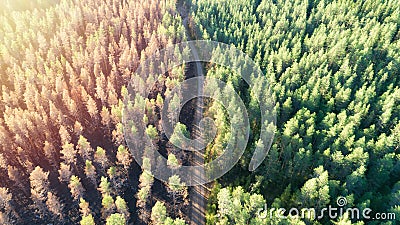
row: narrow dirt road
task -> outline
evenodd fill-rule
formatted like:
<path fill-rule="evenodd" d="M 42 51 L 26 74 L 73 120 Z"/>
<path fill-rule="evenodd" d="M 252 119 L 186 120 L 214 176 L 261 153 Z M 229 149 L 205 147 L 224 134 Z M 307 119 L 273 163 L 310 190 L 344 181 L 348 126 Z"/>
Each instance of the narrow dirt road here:
<path fill-rule="evenodd" d="M 207 191 L 204 185 L 200 184 L 203 179 L 204 181 L 205 173 L 204 169 L 197 169 L 193 175 L 193 179 L 198 181 L 199 185 L 191 187 L 189 192 L 190 204 L 191 208 L 190 213 L 191 224 L 196 225 L 200 225 L 205 224 L 205 213 L 207 202 Z M 202 127 L 200 126 L 200 122 L 203 116 L 204 103 L 202 97 L 197 97 L 197 105 L 196 109 L 193 123 L 195 124 L 193 131 L 194 133 L 193 138 L 198 138 L 201 140 Z M 201 63 L 197 61 L 196 66 L 197 75 L 199 78 L 197 88 L 197 96 L 201 96 L 203 92 L 203 86 L 204 76 Z M 198 166 L 204 164 L 204 153 L 205 155 L 204 149 L 202 150 L 193 151 L 193 153 L 191 165 Z M 193 54 L 198 61 L 198 55 L 195 46 L 190 46 Z M 201 142 L 196 142 L 198 143 L 195 149 L 200 149 Z"/>
<path fill-rule="evenodd" d="M 204 181 L 205 173 L 204 169 L 199 169 L 194 172 L 193 176 L 193 180 L 198 182 L 200 185 L 194 186 L 189 188 L 190 209 L 189 212 L 190 224 L 195 225 L 202 225 L 206 223 L 205 216 L 206 209 L 207 203 L 207 189 L 204 185 L 200 184 L 203 179 Z M 200 122 L 203 117 L 204 102 L 202 97 L 197 97 L 196 108 L 193 123 L 192 138 L 200 140 L 194 148 L 196 149 L 200 149 L 201 142 L 201 138 L 202 129 L 200 126 Z M 181 15 L 183 24 L 185 28 L 188 41 L 191 41 L 191 39 L 188 27 L 188 18 L 189 6 L 183 5 L 181 1 L 178 1 L 178 9 Z M 196 62 L 196 75 L 199 79 L 198 81 L 197 90 L 192 90 L 197 92 L 197 96 L 201 96 L 203 92 L 204 75 L 203 68 L 201 62 Z M 193 166 L 198 165 L 204 164 L 204 159 L 205 149 L 201 150 L 193 151 L 192 160 L 190 164 Z M 192 42 L 189 46 L 193 55 L 196 60 L 199 60 L 198 51 Z"/>

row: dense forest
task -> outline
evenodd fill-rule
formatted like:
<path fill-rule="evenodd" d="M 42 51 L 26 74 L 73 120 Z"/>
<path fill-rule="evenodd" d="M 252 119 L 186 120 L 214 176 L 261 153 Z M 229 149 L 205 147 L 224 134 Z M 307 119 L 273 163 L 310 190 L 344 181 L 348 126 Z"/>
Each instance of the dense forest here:
<path fill-rule="evenodd" d="M 253 136 L 253 140 L 248 145 L 248 153 L 236 168 L 218 181 L 210 198 L 208 212 L 208 224 L 330 224 L 329 219 L 317 220 L 281 220 L 277 218 L 260 220 L 256 215 L 257 209 L 266 203 L 273 208 L 312 207 L 320 209 L 329 205 L 337 206 L 336 201 L 339 196 L 347 197 L 348 206 L 368 207 L 377 212 L 399 212 L 400 163 L 399 158 L 400 136 L 400 84 L 399 80 L 400 38 L 400 10 L 398 1 L 298 1 L 294 0 L 280 1 L 267 0 L 257 1 L 229 1 L 200 0 L 195 2 L 191 16 L 192 32 L 197 38 L 218 41 L 235 45 L 254 59 L 262 68 L 273 87 L 276 104 L 278 130 L 266 160 L 254 173 L 247 172 L 247 166 L 256 142 L 257 132 Z M 222 67 L 214 66 L 207 75 L 233 82 L 239 78 Z M 217 154 L 220 143 L 216 142 L 209 149 L 209 154 Z M 396 221 L 366 221 L 369 224 L 396 224 Z M 351 224 L 351 220 L 344 217 L 334 220 L 341 224 Z M 210 113 L 215 112 L 217 107 L 210 106 Z M 257 124 L 251 129 L 257 131 Z"/>
<path fill-rule="evenodd" d="M 166 181 L 155 179 L 152 172 L 158 169 L 140 138 L 147 135 L 166 159 L 170 170 L 192 163 L 192 155 L 174 146 L 179 140 L 178 132 L 190 138 L 194 132 L 193 112 L 196 102 L 190 102 L 184 106 L 172 136 L 168 139 L 163 131 L 161 113 L 165 100 L 170 99 L 171 112 L 177 110 L 180 96 L 172 91 L 182 80 L 195 76 L 195 64 L 187 63 L 169 70 L 164 74 L 154 74 L 152 68 L 146 68 L 146 75 L 136 73 L 136 69 L 160 50 L 188 40 L 208 40 L 221 42 L 240 49 L 259 65 L 270 85 L 277 119 L 275 136 L 266 158 L 255 171 L 249 171 L 249 164 L 256 148 L 269 148 L 260 141 L 260 113 L 255 102 L 256 95 L 240 76 L 229 68 L 210 63 L 203 63 L 206 78 L 215 78 L 230 84 L 243 100 L 249 114 L 251 131 L 245 152 L 237 164 L 227 174 L 209 184 L 205 224 L 396 224 L 400 221 L 400 2 L 396 0 L 376 1 L 300 0 L 239 0 L 235 1 L 199 0 L 50 0 L 14 1 L 9 0 L 0 2 L 0 224 L 80 224 L 84 225 L 163 224 L 173 225 L 196 224 L 191 217 L 190 187 L 185 186 L 178 175 L 173 175 Z M 350 217 L 348 213 L 336 218 L 297 218 L 261 217 L 258 210 L 266 206 L 270 208 L 314 207 L 317 211 L 329 206 L 369 208 L 374 212 L 393 213 L 395 218 L 380 220 Z M 215 137 L 206 148 L 205 161 L 209 162 L 222 154 L 232 133 L 226 109 L 216 101 L 206 100 L 203 114 L 214 119 L 217 130 Z M 149 96 L 133 96 L 128 87 L 133 84 L 138 88 L 151 88 Z M 139 164 L 133 157 L 138 148 L 146 152 Z M 144 129 L 132 121 L 124 121 L 124 114 L 133 115 Z M 128 148 L 127 139 L 134 142 L 137 148 Z M 215 58 L 230 53 L 215 51 Z M 346 205 L 340 205 L 337 198 L 346 198 Z M 188 54 L 189 49 L 185 49 L 181 54 Z M 228 108 L 237 109 L 233 103 Z M 125 134 L 134 134 L 133 139 Z M 145 109 L 144 116 L 139 109 Z"/>
<path fill-rule="evenodd" d="M 122 99 L 121 93 L 138 64 L 157 49 L 185 40 L 182 24 L 173 1 L 86 1 L 62 1 L 53 5 L 51 1 L 33 1 L 25 5 L 20 1 L 5 5 L 1 16 L 0 73 L 1 84 L 0 121 L 0 202 L 1 208 L 0 224 L 119 224 L 155 221 L 160 217 L 175 224 L 185 223 L 180 219 L 173 220 L 166 216 L 166 207 L 172 204 L 155 203 L 155 199 L 168 198 L 161 187 L 157 187 L 160 193 L 148 198 L 153 179 L 142 171 L 132 160 L 130 152 L 125 145 L 121 123 Z M 166 75 L 170 78 L 160 85 L 171 83 L 179 77 Z M 154 214 L 151 208 L 155 205 Z M 182 213 L 175 210 L 175 214 Z"/>

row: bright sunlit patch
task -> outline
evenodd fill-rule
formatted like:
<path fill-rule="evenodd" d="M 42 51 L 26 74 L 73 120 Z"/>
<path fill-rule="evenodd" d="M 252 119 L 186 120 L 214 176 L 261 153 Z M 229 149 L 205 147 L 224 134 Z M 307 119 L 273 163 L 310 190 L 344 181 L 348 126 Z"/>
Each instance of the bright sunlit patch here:
<path fill-rule="evenodd" d="M 37 8 L 46 8 L 51 6 L 59 2 L 59 0 L 1 0 L 0 3 L 0 8 L 2 13 L 12 11 L 18 11 L 31 10 Z"/>

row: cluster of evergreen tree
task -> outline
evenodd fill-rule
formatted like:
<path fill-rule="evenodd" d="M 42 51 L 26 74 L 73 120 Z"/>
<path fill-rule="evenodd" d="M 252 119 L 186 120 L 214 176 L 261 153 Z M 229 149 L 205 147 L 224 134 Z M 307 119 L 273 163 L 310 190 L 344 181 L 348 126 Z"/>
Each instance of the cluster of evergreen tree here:
<path fill-rule="evenodd" d="M 321 209 L 330 205 L 335 207 L 337 198 L 344 195 L 348 201 L 347 207 L 371 208 L 375 212 L 393 212 L 397 214 L 397 223 L 400 217 L 399 187 L 400 183 L 400 77 L 400 1 L 395 1 L 275 0 L 249 1 L 245 0 L 231 1 L 199 0 L 192 2 L 192 11 L 189 20 L 192 34 L 197 38 L 223 42 L 236 46 L 253 58 L 261 67 L 271 85 L 276 102 L 277 130 L 273 144 L 265 161 L 253 174 L 247 171 L 254 147 L 258 145 L 259 127 L 256 110 L 253 106 L 250 91 L 237 74 L 232 73 L 229 69 L 212 66 L 207 75 L 228 81 L 243 96 L 250 111 L 252 130 L 251 139 L 242 160 L 231 172 L 219 179 L 210 197 L 207 219 L 209 224 L 326 224 L 334 221 L 340 224 L 350 224 L 351 218 L 312 220 L 265 219 L 261 220 L 256 216 L 257 209 L 266 202 L 276 208 L 309 207 Z M 225 144 L 229 122 L 218 104 L 210 103 L 208 113 L 215 117 L 219 131 L 212 145 L 208 147 L 208 157 L 212 158 L 219 154 Z M 374 223 L 397 224 L 393 221 L 376 221 Z"/>
<path fill-rule="evenodd" d="M 64 0 L 58 1 L 36 0 L 26 4 L 22 1 L 4 1 L 0 14 L 0 224 L 149 224 L 184 225 L 188 219 L 188 192 L 179 176 L 172 174 L 167 181 L 155 180 L 152 173 L 158 170 L 150 146 L 146 146 L 141 138 L 147 134 L 159 152 L 168 159 L 167 166 L 172 172 L 190 161 L 190 156 L 172 145 L 181 142 L 179 132 L 190 137 L 190 124 L 178 123 L 169 142 L 163 133 L 160 113 L 165 99 L 169 97 L 168 120 L 179 108 L 179 93 L 172 93 L 173 88 L 184 79 L 190 66 L 179 66 L 164 74 L 153 74 L 150 66 L 142 77 L 135 73 L 136 68 L 158 50 L 187 39 L 177 5 L 192 5 L 188 20 L 193 38 L 225 42 L 241 49 L 259 64 L 270 84 L 276 104 L 277 132 L 267 158 L 254 173 L 247 170 L 254 148 L 266 147 L 260 140 L 260 114 L 255 98 L 265 92 L 254 93 L 237 74 L 226 68 L 208 64 L 207 76 L 224 80 L 239 93 L 249 110 L 251 134 L 244 156 L 230 172 L 216 181 L 210 195 L 207 216 L 207 224 L 344 224 L 374 222 L 353 220 L 347 216 L 332 220 L 262 218 L 256 214 L 267 203 L 275 208 L 314 207 L 318 210 L 328 206 L 337 206 L 336 199 L 342 195 L 349 201 L 345 207 L 371 208 L 375 212 L 394 212 L 400 220 L 400 29 L 400 1 L 281 0 L 235 1 L 197 0 L 192 2 L 128 0 Z M 232 100 L 226 108 L 210 100 L 205 113 L 215 118 L 217 129 L 215 138 L 207 148 L 207 161 L 221 154 L 230 136 L 228 111 L 237 109 Z M 133 160 L 131 152 L 126 145 L 123 129 L 132 135 L 132 145 L 145 150 L 140 168 Z M 132 96 L 126 87 L 129 81 L 138 87 L 152 89 L 149 96 Z M 123 124 L 123 114 L 128 114 L 137 120 Z M 215 52 L 215 58 L 229 52 Z M 382 221 L 389 225 L 397 221 Z M 264 99 L 268 105 L 272 99 Z"/>
<path fill-rule="evenodd" d="M 151 219 L 154 224 L 185 224 L 185 220 L 169 218 L 165 210 L 185 203 L 186 193 L 176 180 L 171 181 L 174 185 L 158 184 L 175 196 L 182 196 L 181 201 L 172 203 L 169 195 L 162 192 L 157 195 L 150 195 L 154 180 L 151 174 L 144 172 L 133 162 L 131 153 L 125 144 L 122 123 L 123 97 L 127 95 L 125 88 L 139 64 L 158 49 L 164 48 L 185 39 L 184 29 L 174 1 L 110 0 L 99 1 L 84 0 L 38 1 L 23 5 L 27 1 L 7 1 L 3 3 L 0 19 L 0 174 L 0 224 L 107 224 L 148 223 Z M 176 79 L 182 79 L 182 72 L 164 74 L 154 93 L 157 99 L 145 101 L 149 109 L 161 107 L 165 90 L 172 88 Z M 156 124 L 157 120 L 155 113 L 148 112 L 149 123 Z M 150 125 L 147 131 L 156 138 L 158 134 L 154 126 Z M 171 216 L 183 215 L 176 211 Z"/>

